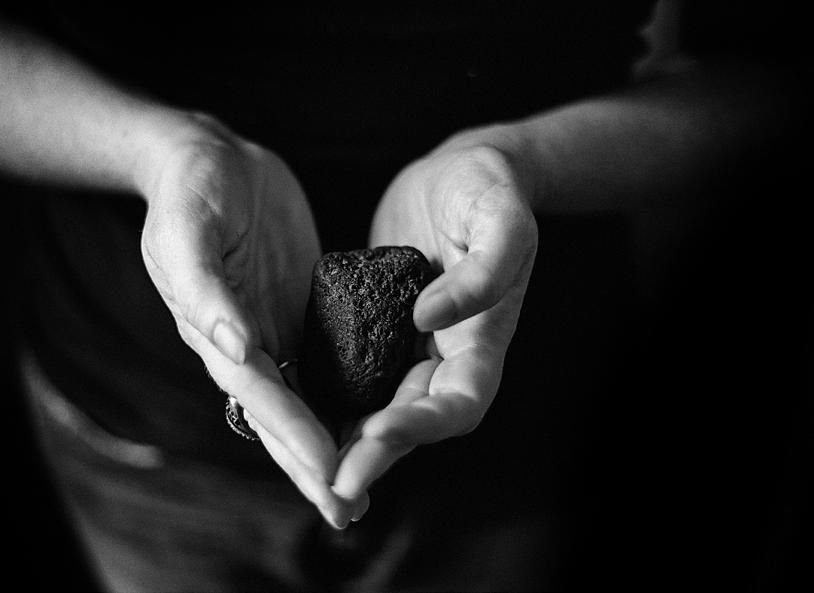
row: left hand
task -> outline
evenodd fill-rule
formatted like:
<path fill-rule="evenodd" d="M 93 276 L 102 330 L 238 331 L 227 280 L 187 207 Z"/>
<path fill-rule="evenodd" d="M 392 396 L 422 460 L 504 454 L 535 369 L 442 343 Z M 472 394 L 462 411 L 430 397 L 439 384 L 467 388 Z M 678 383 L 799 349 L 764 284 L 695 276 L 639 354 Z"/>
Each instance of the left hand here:
<path fill-rule="evenodd" d="M 389 406 L 362 419 L 340 452 L 340 464 L 332 490 L 350 502 L 366 496 L 369 486 L 396 461 L 418 446 L 467 433 L 477 427 L 490 405 L 499 387 L 505 353 L 513 336 L 536 253 L 538 228 L 528 203 L 533 189 L 523 166 L 523 152 L 515 142 L 504 143 L 511 131 L 504 128 L 488 128 L 459 135 L 399 173 L 380 201 L 370 232 L 370 245 L 411 245 L 421 250 L 441 275 L 422 291 L 415 304 L 414 321 L 420 332 L 429 332 L 426 358 L 415 365 L 406 375 Z"/>
<path fill-rule="evenodd" d="M 307 406 L 285 383 L 277 364 L 297 354 L 313 264 L 321 251 L 313 218 L 305 195 L 292 171 L 278 155 L 239 136 L 211 117 L 193 114 L 150 144 L 154 152 L 145 156 L 143 193 L 149 205 L 141 244 L 146 268 L 175 320 L 182 339 L 200 356 L 212 378 L 222 390 L 236 397 L 245 409 L 244 415 L 274 460 L 334 527 L 343 527 L 367 502 L 362 498 L 351 507 L 330 490 L 338 464 L 338 453 L 332 437 Z"/>

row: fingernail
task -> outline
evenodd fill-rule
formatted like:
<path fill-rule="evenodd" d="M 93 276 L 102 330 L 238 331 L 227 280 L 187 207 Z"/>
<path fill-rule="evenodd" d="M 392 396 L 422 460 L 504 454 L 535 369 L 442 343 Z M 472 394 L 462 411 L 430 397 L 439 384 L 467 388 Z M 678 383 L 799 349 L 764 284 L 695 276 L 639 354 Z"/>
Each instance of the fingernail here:
<path fill-rule="evenodd" d="M 428 294 L 422 294 L 417 301 L 415 311 L 415 322 L 416 326 L 419 331 L 430 331 L 444 327 L 454 321 L 456 314 L 456 308 L 454 302 L 445 291 L 436 289 Z"/>
<path fill-rule="evenodd" d="M 217 349 L 235 363 L 239 365 L 245 363 L 247 347 L 246 341 L 234 326 L 233 324 L 227 321 L 218 321 L 212 333 L 212 340 Z"/>

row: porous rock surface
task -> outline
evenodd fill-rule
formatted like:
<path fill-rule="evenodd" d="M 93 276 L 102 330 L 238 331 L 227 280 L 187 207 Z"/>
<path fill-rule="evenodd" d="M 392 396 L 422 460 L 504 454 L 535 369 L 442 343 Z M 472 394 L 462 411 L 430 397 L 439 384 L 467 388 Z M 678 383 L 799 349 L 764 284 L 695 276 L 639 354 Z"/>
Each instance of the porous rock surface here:
<path fill-rule="evenodd" d="M 417 333 L 412 318 L 413 307 L 418 295 L 434 276 L 426 257 L 417 249 L 407 246 L 388 246 L 326 254 L 314 266 L 310 296 L 305 319 L 304 346 L 299 365 L 299 377 L 308 400 L 318 411 L 335 416 L 359 416 L 385 406 L 391 401 L 397 387 L 413 362 Z"/>

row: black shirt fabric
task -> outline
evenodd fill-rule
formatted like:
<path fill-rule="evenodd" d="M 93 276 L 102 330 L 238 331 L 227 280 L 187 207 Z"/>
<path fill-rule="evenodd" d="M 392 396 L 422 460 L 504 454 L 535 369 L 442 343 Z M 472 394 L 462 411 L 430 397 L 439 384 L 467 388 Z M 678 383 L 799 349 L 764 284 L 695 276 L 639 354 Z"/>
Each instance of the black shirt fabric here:
<path fill-rule="evenodd" d="M 522 117 L 577 98 L 607 91 L 626 83 L 631 63 L 645 51 L 639 30 L 649 15 L 650 3 L 536 3 L 503 1 L 467 4 L 465 10 L 451 2 L 409 3 L 371 9 L 301 3 L 259 14 L 239 4 L 216 5 L 213 10 L 174 15 L 152 2 L 132 4 L 128 13 L 99 4 L 68 6 L 53 2 L 30 20 L 43 32 L 119 83 L 175 106 L 212 113 L 240 134 L 279 153 L 297 174 L 312 205 L 324 251 L 364 247 L 372 211 L 388 183 L 401 168 L 458 129 Z M 250 469 L 269 465 L 263 448 L 248 446 L 229 431 L 223 419 L 224 396 L 207 376 L 199 358 L 180 341 L 171 316 L 145 272 L 138 247 L 146 206 L 136 197 L 50 190 L 26 204 L 28 289 L 23 326 L 48 376 L 70 400 L 111 433 L 162 447 L 169 452 Z"/>

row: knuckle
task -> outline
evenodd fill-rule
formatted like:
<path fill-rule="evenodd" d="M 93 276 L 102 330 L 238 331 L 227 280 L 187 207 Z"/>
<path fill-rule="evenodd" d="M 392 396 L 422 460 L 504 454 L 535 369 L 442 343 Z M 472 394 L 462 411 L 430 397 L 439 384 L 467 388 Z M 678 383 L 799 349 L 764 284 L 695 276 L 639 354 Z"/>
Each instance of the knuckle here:
<path fill-rule="evenodd" d="M 506 152 L 493 145 L 487 144 L 481 144 L 467 149 L 463 155 L 468 161 L 474 164 L 497 173 L 506 173 L 512 171 L 511 160 Z"/>
<path fill-rule="evenodd" d="M 221 121 L 210 113 L 199 110 L 195 110 L 188 113 L 190 123 L 199 126 L 206 132 L 220 136 L 228 136 L 231 134 L 231 130 Z"/>
<path fill-rule="evenodd" d="M 478 252 L 471 252 L 470 257 L 471 265 L 465 272 L 466 282 L 462 284 L 460 291 L 450 290 L 450 296 L 458 308 L 465 312 L 479 311 L 490 307 L 499 301 L 503 295 L 503 289 L 498 281 L 494 270 L 489 269 L 483 260 L 482 254 Z"/>
<path fill-rule="evenodd" d="M 191 327 L 189 325 L 184 319 L 175 317 L 177 331 L 183 342 L 194 351 L 198 353 L 198 342 L 200 338 L 199 334 Z"/>
<path fill-rule="evenodd" d="M 150 207 L 141 233 L 140 246 L 143 259 L 148 266 L 153 266 L 160 270 L 164 270 L 172 254 L 177 243 L 176 233 L 172 231 L 168 218 L 163 210 L 157 211 L 159 207 L 154 208 Z"/>
<path fill-rule="evenodd" d="M 182 298 L 179 302 L 179 307 L 182 317 L 198 331 L 204 334 L 206 330 L 203 326 L 205 322 L 204 309 L 203 303 L 199 299 L 189 298 Z"/>
<path fill-rule="evenodd" d="M 248 140 L 244 140 L 240 142 L 240 148 L 248 157 L 257 161 L 273 161 L 277 160 L 274 154 L 267 150 L 259 144 Z"/>
<path fill-rule="evenodd" d="M 462 188 L 469 188 L 476 193 L 478 188 L 502 185 L 512 182 L 514 178 L 512 162 L 508 154 L 495 146 L 487 144 L 479 144 L 456 149 L 449 155 L 443 170 L 449 184 Z"/>

